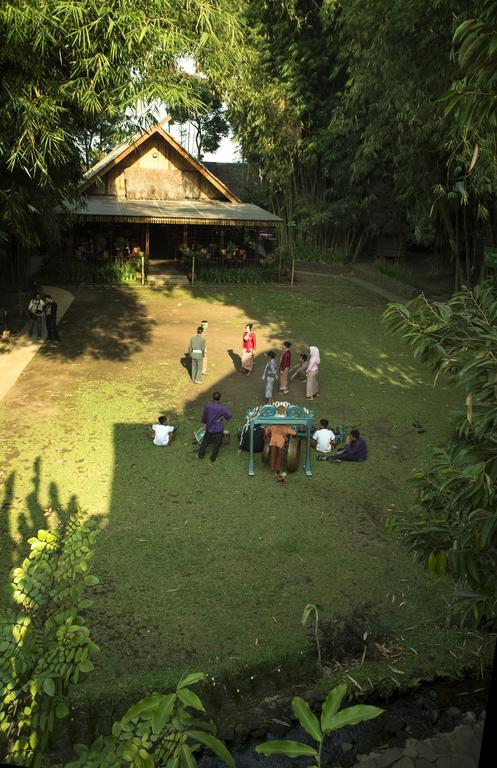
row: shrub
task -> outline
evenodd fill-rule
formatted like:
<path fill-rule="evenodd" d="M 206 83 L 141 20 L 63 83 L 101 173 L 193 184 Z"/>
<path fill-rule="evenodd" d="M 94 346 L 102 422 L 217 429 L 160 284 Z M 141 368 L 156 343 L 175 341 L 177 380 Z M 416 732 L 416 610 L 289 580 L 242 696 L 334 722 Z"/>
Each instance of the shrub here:
<path fill-rule="evenodd" d="M 56 729 L 56 720 L 67 716 L 68 709 L 63 700 L 71 683 L 78 683 L 82 676 L 93 669 L 91 658 L 99 649 L 92 641 L 81 612 L 92 603 L 83 597 L 85 589 L 98 583 L 98 578 L 88 573 L 96 533 L 92 522 L 82 520 L 78 513 L 65 516 L 54 530 L 40 530 L 37 535 L 29 539 L 30 552 L 20 567 L 14 569 L 12 582 L 9 586 L 10 606 L 0 614 L 0 744 L 7 760 L 18 761 L 20 765 L 40 768 L 49 746 L 49 742 Z"/>
<path fill-rule="evenodd" d="M 416 280 L 413 273 L 405 266 L 396 262 L 390 262 L 383 259 L 376 259 L 374 262 L 374 268 L 380 273 L 393 278 L 412 287 L 416 287 Z"/>
<path fill-rule="evenodd" d="M 67 285 L 80 284 L 105 284 L 124 283 L 134 281 L 141 272 L 141 261 L 139 257 L 134 257 L 129 259 L 97 261 L 92 262 L 69 259 L 58 256 L 45 259 L 42 266 L 40 274 L 41 279 Z"/>
<path fill-rule="evenodd" d="M 294 247 L 295 261 L 321 264 L 336 265 L 340 265 L 345 264 L 346 260 L 345 251 L 340 246 L 328 247 L 320 247 L 311 243 L 309 244 L 297 241 Z"/>
<path fill-rule="evenodd" d="M 417 472 L 414 479 L 418 489 L 417 503 L 410 509 L 400 512 L 388 521 L 389 530 L 399 534 L 431 572 L 440 575 L 448 573 L 456 580 L 456 587 L 452 610 L 459 615 L 460 621 L 495 626 L 497 622 L 497 378 L 495 351 L 497 347 L 497 281 L 488 281 L 471 290 L 466 288 L 456 294 L 446 303 L 429 303 L 422 295 L 406 305 L 393 304 L 384 315 L 393 330 L 399 330 L 418 356 L 436 370 L 436 376 L 444 374 L 465 393 L 465 409 L 454 415 L 454 433 L 447 447 L 435 450 L 426 470 Z"/>
<path fill-rule="evenodd" d="M 240 268 L 209 266 L 205 264 L 200 264 L 196 266 L 195 277 L 195 281 L 208 283 L 223 284 L 262 284 L 268 282 L 274 282 L 277 278 L 277 274 L 272 270 L 267 270 L 260 267 L 248 267 Z"/>

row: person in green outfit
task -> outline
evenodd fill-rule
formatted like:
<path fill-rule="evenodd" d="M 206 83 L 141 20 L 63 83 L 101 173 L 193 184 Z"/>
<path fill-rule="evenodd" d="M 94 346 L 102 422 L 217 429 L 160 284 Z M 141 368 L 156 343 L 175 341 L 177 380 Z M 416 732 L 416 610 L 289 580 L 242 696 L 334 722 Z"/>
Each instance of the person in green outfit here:
<path fill-rule="evenodd" d="M 202 326 L 198 326 L 196 335 L 190 339 L 188 350 L 192 363 L 191 376 L 195 384 L 201 384 L 202 374 L 203 360 L 205 352 L 206 343 L 203 334 L 204 330 Z"/>

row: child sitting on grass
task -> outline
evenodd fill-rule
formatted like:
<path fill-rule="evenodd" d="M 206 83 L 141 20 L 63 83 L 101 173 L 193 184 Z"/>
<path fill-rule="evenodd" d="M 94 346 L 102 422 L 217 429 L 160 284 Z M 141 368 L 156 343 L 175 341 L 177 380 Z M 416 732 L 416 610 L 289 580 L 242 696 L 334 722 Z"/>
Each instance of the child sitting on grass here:
<path fill-rule="evenodd" d="M 299 356 L 299 361 L 297 365 L 293 366 L 290 370 L 290 380 L 292 381 L 298 377 L 299 381 L 306 381 L 307 359 L 308 359 L 307 354 L 301 353 Z"/>

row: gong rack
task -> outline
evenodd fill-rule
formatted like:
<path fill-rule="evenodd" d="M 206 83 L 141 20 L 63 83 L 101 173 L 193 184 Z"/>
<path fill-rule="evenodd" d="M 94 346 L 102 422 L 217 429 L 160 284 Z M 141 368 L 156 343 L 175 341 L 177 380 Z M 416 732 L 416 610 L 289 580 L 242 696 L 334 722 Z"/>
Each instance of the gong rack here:
<path fill-rule="evenodd" d="M 247 410 L 246 415 L 249 428 L 249 461 L 248 472 L 249 476 L 255 476 L 254 451 L 254 426 L 259 425 L 266 427 L 273 425 L 301 426 L 305 427 L 306 454 L 303 469 L 307 477 L 312 476 L 311 463 L 311 430 L 314 418 L 314 412 L 304 407 L 286 402 L 276 402 L 272 404 L 265 404 Z"/>

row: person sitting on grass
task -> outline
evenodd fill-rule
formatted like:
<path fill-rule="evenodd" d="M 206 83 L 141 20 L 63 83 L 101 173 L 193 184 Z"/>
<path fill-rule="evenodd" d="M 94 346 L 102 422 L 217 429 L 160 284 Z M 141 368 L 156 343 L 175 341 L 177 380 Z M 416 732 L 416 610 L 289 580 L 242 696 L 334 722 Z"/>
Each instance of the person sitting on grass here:
<path fill-rule="evenodd" d="M 318 461 L 330 461 L 334 463 L 351 462 L 364 462 L 367 458 L 367 446 L 365 441 L 360 435 L 359 430 L 353 429 L 347 437 L 345 447 L 332 456 L 322 456 L 318 457 Z"/>
<path fill-rule="evenodd" d="M 311 440 L 311 445 L 320 453 L 324 454 L 330 453 L 335 442 L 335 434 L 332 430 L 328 428 L 329 422 L 327 419 L 321 419 L 319 423 L 321 427 L 313 433 Z"/>
<path fill-rule="evenodd" d="M 306 381 L 306 375 L 308 355 L 304 353 L 299 354 L 299 362 L 294 366 L 290 370 L 290 380 L 292 381 L 298 377 L 299 381 Z"/>
<path fill-rule="evenodd" d="M 177 427 L 168 425 L 168 417 L 164 415 L 158 418 L 158 423 L 151 426 L 153 443 L 157 446 L 162 447 L 169 445 L 174 436 Z"/>

